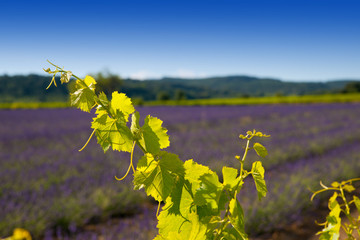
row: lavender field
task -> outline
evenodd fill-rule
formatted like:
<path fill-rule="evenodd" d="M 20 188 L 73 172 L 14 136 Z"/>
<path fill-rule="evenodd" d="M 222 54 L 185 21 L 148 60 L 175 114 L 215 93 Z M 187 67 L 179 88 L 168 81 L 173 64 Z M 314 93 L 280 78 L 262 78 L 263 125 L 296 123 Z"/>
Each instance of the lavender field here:
<path fill-rule="evenodd" d="M 90 125 L 92 115 L 72 109 L 41 109 L 37 110 L 0 110 L 0 237 L 6 237 L 16 226 L 28 229 L 36 239 L 99 239 L 150 239 L 154 236 L 155 214 L 156 210 L 142 192 L 133 191 L 131 186 L 132 176 L 121 182 L 115 181 L 114 176 L 120 177 L 127 171 L 129 155 L 116 152 L 108 152 L 104 155 L 94 138 L 82 152 L 78 151 L 86 141 L 91 132 Z M 332 181 L 360 176 L 360 103 L 344 103 L 339 104 L 285 105 L 161 107 L 137 107 L 142 116 L 150 114 L 163 120 L 170 136 L 170 146 L 168 150 L 179 155 L 183 161 L 192 158 L 197 162 L 208 165 L 219 174 L 223 165 L 238 167 L 237 162 L 233 156 L 242 154 L 244 143 L 238 138 L 239 134 L 254 129 L 270 134 L 271 138 L 262 140 L 262 144 L 268 148 L 269 154 L 263 163 L 269 192 L 266 198 L 258 203 L 256 193 L 251 185 L 242 192 L 240 198 L 244 206 L 248 233 L 254 236 L 263 232 L 268 232 L 299 220 L 304 212 L 309 211 L 319 204 L 320 198 L 310 203 L 311 189 L 318 189 L 320 179 L 327 185 Z M 248 157 L 255 159 L 255 154 Z M 140 156 L 140 151 L 135 155 Z"/>

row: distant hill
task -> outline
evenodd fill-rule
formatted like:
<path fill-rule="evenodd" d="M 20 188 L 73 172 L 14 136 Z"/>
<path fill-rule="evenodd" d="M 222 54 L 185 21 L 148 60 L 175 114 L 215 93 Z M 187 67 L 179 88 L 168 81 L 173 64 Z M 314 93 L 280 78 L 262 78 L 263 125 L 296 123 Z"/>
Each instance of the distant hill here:
<path fill-rule="evenodd" d="M 122 88 L 129 96 L 146 100 L 152 100 L 158 98 L 160 93 L 165 93 L 169 95 L 170 99 L 174 99 L 179 92 L 184 93 L 187 99 L 210 98 L 227 98 L 236 97 L 259 96 L 286 95 L 299 95 L 318 94 L 339 92 L 349 83 L 357 80 L 343 80 L 324 82 L 287 82 L 275 79 L 258 78 L 246 76 L 230 76 L 226 77 L 218 77 L 198 79 L 165 78 L 158 80 L 148 80 L 142 81 L 129 79 L 125 80 Z"/>
<path fill-rule="evenodd" d="M 130 79 L 126 79 L 111 85 L 111 90 L 116 90 L 124 92 L 130 97 L 145 100 L 153 100 L 161 98 L 166 99 L 176 99 L 185 98 L 189 99 L 208 98 L 227 98 L 238 97 L 261 96 L 284 95 L 302 95 L 340 92 L 349 82 L 359 81 L 357 80 L 343 80 L 324 82 L 287 82 L 276 79 L 249 77 L 251 76 L 228 76 L 226 77 L 215 77 L 198 79 L 164 78 L 156 80 L 145 80 L 143 81 Z M 34 74 L 25 76 L 21 75 L 11 76 L 4 75 L 0 77 L 0 102 L 27 101 L 67 101 L 68 97 L 68 90 L 66 85 L 61 85 L 59 81 L 58 88 L 52 87 L 47 91 L 46 88 L 52 78 Z M 103 84 L 103 88 L 107 86 Z"/>
<path fill-rule="evenodd" d="M 45 89 L 49 84 L 51 80 L 51 77 L 32 74 L 30 75 L 20 75 L 10 76 L 6 75 L 0 76 L 0 102 L 4 102 L 25 101 L 34 102 L 67 101 L 68 97 L 68 89 L 66 85 L 61 85 L 58 77 L 58 88 L 52 87 L 47 90 Z"/>

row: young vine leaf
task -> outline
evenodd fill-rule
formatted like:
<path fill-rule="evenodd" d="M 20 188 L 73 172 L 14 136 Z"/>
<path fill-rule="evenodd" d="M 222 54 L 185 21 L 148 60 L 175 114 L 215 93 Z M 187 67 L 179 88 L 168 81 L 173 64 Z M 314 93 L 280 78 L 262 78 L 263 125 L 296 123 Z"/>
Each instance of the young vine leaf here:
<path fill-rule="evenodd" d="M 330 239 L 328 240 L 334 239 L 338 239 L 341 226 L 341 217 L 340 219 L 341 208 L 337 200 L 336 199 L 339 195 L 335 192 L 331 198 L 329 200 L 329 206 L 330 212 L 326 219 L 327 220 L 325 224 L 325 226 L 323 230 L 316 234 L 320 235 L 320 239 Z"/>
<path fill-rule="evenodd" d="M 230 214 L 229 218 L 232 226 L 234 227 L 241 237 L 240 239 L 247 239 L 247 234 L 245 233 L 245 229 L 244 214 L 241 206 L 237 199 L 234 198 L 230 200 L 229 206 Z"/>
<path fill-rule="evenodd" d="M 263 167 L 261 162 L 259 161 L 257 161 L 252 164 L 252 170 L 251 170 L 255 183 L 255 184 L 258 194 L 259 201 L 260 200 L 267 195 L 267 189 L 266 184 L 264 178 L 265 169 Z"/>
<path fill-rule="evenodd" d="M 98 113 L 97 118 L 94 118 L 91 126 L 95 131 L 99 145 L 103 148 L 105 153 L 111 146 L 113 150 L 131 152 L 132 148 L 133 136 L 130 130 L 126 125 L 126 120 L 122 114 L 118 113 L 116 119 L 111 118 L 106 112 L 102 111 Z"/>
<path fill-rule="evenodd" d="M 144 188 L 147 195 L 151 196 L 157 201 L 164 201 L 168 197 L 172 190 L 175 184 L 177 176 L 183 177 L 184 171 L 183 162 L 174 154 L 163 151 L 154 157 L 152 154 L 147 154 L 140 159 L 138 164 L 137 169 L 134 175 L 134 188 L 139 189 Z"/>
<path fill-rule="evenodd" d="M 238 170 L 234 168 L 225 166 L 222 168 L 223 180 L 223 185 L 225 189 L 229 189 L 231 191 L 235 189 L 235 187 L 239 186 L 239 181 L 240 183 L 241 179 L 242 178 L 238 177 Z"/>
<path fill-rule="evenodd" d="M 137 112 L 132 115 L 132 119 L 131 130 L 135 137 L 148 153 L 157 154 L 160 150 L 166 148 L 170 145 L 169 138 L 167 134 L 167 129 L 161 126 L 163 122 L 159 119 L 155 117 L 148 115 L 144 121 L 144 125 L 140 128 L 139 121 L 139 113 Z"/>
<path fill-rule="evenodd" d="M 96 83 L 94 79 L 90 76 L 86 76 L 84 80 L 77 80 L 74 86 L 75 90 L 70 96 L 72 106 L 79 108 L 83 111 L 88 112 L 94 107 L 95 103 L 95 85 Z"/>
<path fill-rule="evenodd" d="M 218 175 L 214 172 L 210 173 L 208 173 L 201 176 L 200 176 L 198 180 L 200 184 L 198 189 L 196 189 L 196 190 L 194 198 L 194 203 L 199 206 L 206 205 L 210 209 L 215 212 L 217 212 L 219 208 L 219 204 L 221 193 L 222 195 L 223 185 L 219 182 Z"/>
<path fill-rule="evenodd" d="M 268 153 L 267 154 L 267 149 L 262 145 L 259 143 L 254 143 L 253 147 L 256 152 L 259 156 L 264 158 L 265 157 L 266 157 Z"/>

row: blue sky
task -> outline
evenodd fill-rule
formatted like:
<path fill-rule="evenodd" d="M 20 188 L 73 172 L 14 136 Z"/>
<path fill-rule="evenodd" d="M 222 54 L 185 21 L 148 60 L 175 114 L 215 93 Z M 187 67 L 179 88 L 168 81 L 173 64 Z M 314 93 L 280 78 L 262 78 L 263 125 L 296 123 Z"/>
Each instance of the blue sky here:
<path fill-rule="evenodd" d="M 74 1 L 15 1 L 5 0 L 0 2 L 0 74 L 17 74 L 42 73 L 42 67 L 48 68 L 47 59 L 68 69 L 80 76 L 101 71 L 109 71 L 121 76 L 145 79 L 167 76 L 197 77 L 233 75 L 241 74 L 263 77 L 270 77 L 293 81 L 322 81 L 336 79 L 360 79 L 360 0 L 269 0 L 265 1 L 251 0 L 240 0 L 174 1 L 170 0 L 126 1 Z"/>

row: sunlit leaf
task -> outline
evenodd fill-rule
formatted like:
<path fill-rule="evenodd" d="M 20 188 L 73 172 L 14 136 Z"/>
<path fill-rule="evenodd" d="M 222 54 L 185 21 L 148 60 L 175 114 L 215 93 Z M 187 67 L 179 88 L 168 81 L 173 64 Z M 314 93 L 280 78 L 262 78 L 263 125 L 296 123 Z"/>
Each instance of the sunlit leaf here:
<path fill-rule="evenodd" d="M 239 181 L 241 180 L 238 176 L 238 170 L 234 168 L 224 166 L 222 169 L 223 179 L 223 183 L 224 187 L 229 189 L 231 190 L 235 188 L 235 187 L 239 185 Z"/>
<path fill-rule="evenodd" d="M 202 205 L 206 205 L 212 209 L 212 210 L 217 211 L 219 207 L 219 204 L 220 198 L 223 188 L 222 184 L 219 181 L 217 174 L 214 172 L 210 173 L 208 173 L 203 175 L 199 177 L 200 183 L 199 188 L 196 190 L 194 199 L 195 204 L 200 206 Z"/>
<path fill-rule="evenodd" d="M 130 98 L 128 97 L 123 93 L 119 93 L 116 91 L 112 93 L 112 97 L 110 106 L 113 113 L 116 117 L 119 113 L 120 112 L 121 113 L 126 121 L 127 123 L 129 115 L 133 113 L 135 110 L 132 103 Z"/>
<path fill-rule="evenodd" d="M 91 88 L 84 86 L 83 82 L 79 80 L 77 80 L 75 84 L 75 90 L 74 92 L 70 94 L 70 97 L 71 105 L 76 107 L 86 112 L 90 112 L 90 110 L 94 107 L 95 103 L 95 94 L 93 90 Z"/>
<path fill-rule="evenodd" d="M 261 157 L 266 157 L 268 153 L 267 154 L 267 149 L 262 145 L 259 143 L 254 143 L 253 147 L 257 154 Z"/>
<path fill-rule="evenodd" d="M 174 232 L 183 231 L 184 224 L 187 224 L 188 215 L 191 211 L 193 203 L 193 199 L 192 195 L 188 191 L 189 187 L 189 183 L 183 180 L 185 179 L 181 179 L 178 181 L 176 181 L 174 188 L 170 195 L 166 200 L 166 203 L 158 218 L 159 221 L 157 227 L 159 228 L 159 232 L 163 235 L 166 235 L 171 232 L 174 231 Z"/>
<path fill-rule="evenodd" d="M 95 91 L 95 87 L 96 83 L 95 79 L 92 77 L 87 75 L 84 79 L 84 83 L 85 83 L 87 87 L 93 91 Z"/>
<path fill-rule="evenodd" d="M 340 219 L 341 208 L 339 204 L 336 199 L 339 195 L 335 192 L 329 200 L 329 207 L 330 211 L 329 214 L 326 219 L 325 227 L 320 232 L 316 233 L 320 235 L 319 239 L 324 240 L 334 240 L 339 239 L 339 233 L 341 226 L 341 217 Z"/>
<path fill-rule="evenodd" d="M 339 204 L 336 204 L 334 208 L 332 209 L 327 217 L 327 220 L 325 228 L 320 232 L 322 234 L 321 235 L 319 239 L 328 239 L 335 240 L 339 239 L 339 234 L 341 226 L 341 220 L 340 215 L 341 209 Z"/>
<path fill-rule="evenodd" d="M 209 167 L 199 164 L 190 159 L 191 160 L 188 160 L 184 163 L 185 173 L 186 171 L 185 178 L 187 181 L 188 179 L 191 184 L 192 182 L 193 188 L 195 188 L 195 189 L 199 187 L 200 181 L 199 179 L 202 175 L 213 172 L 209 169 Z"/>
<path fill-rule="evenodd" d="M 104 114 L 100 114 L 95 118 L 93 120 L 92 124 L 92 128 L 96 130 L 95 134 L 96 134 L 98 142 L 102 147 L 104 151 L 107 151 L 111 146 L 113 150 L 131 152 L 132 148 L 133 139 L 132 134 L 130 130 L 126 125 L 126 120 L 122 117 L 118 116 L 118 119 L 114 119 L 110 117 L 105 113 Z"/>
<path fill-rule="evenodd" d="M 72 72 L 70 71 L 66 71 L 68 72 L 62 73 L 61 74 L 60 80 L 63 85 L 63 83 L 67 83 L 69 82 L 72 75 Z"/>
<path fill-rule="evenodd" d="M 106 108 L 107 110 L 110 104 L 108 99 L 107 98 L 106 94 L 103 92 L 101 92 L 98 96 L 99 105 L 97 109 L 99 111 L 106 111 Z"/>
<path fill-rule="evenodd" d="M 132 115 L 131 120 L 132 118 L 131 123 L 131 128 L 130 126 L 131 131 L 134 135 L 134 138 L 135 136 L 138 140 L 140 137 L 140 125 L 139 123 L 140 115 L 136 110 Z"/>
<path fill-rule="evenodd" d="M 207 224 L 202 223 L 199 219 L 199 217 L 195 212 L 189 214 L 189 221 L 190 221 L 192 226 L 190 234 L 191 235 L 187 238 L 183 238 L 183 239 L 196 240 L 206 240 L 206 238 Z"/>
<path fill-rule="evenodd" d="M 256 188 L 258 193 L 258 197 L 260 201 L 261 199 L 261 198 L 266 196 L 267 190 L 266 184 L 264 178 L 265 169 L 263 167 L 261 162 L 259 161 L 257 161 L 252 164 L 252 173 L 255 183 Z"/>
<path fill-rule="evenodd" d="M 139 141 L 140 143 L 147 152 L 155 154 L 161 150 L 159 149 L 164 149 L 170 145 L 169 138 L 167 134 L 167 129 L 161 126 L 163 122 L 159 119 L 155 117 L 149 115 L 145 118 L 144 123 L 145 124 L 141 127 L 140 132 L 140 137 Z M 138 123 L 135 123 L 135 127 L 136 125 Z M 135 117 L 135 121 L 137 121 L 136 119 Z"/>
<path fill-rule="evenodd" d="M 155 157 L 151 154 L 147 154 L 143 156 L 139 163 L 136 171 L 134 175 L 134 188 L 139 189 L 144 188 L 147 194 L 148 195 L 153 197 L 157 201 L 164 201 L 168 197 L 172 190 L 176 182 L 177 176 L 184 174 L 183 162 L 179 159 L 177 155 L 165 152 L 161 152 Z"/>
<path fill-rule="evenodd" d="M 354 196 L 353 197 L 354 203 L 360 215 L 360 199 L 358 197 Z"/>
<path fill-rule="evenodd" d="M 352 185 L 348 184 L 347 184 L 343 186 L 343 189 L 348 192 L 350 192 L 348 193 L 352 192 L 356 190 Z"/>
<path fill-rule="evenodd" d="M 243 239 L 241 235 L 239 234 L 235 228 L 231 227 L 232 228 L 227 228 L 222 232 L 222 236 L 225 237 L 222 239 L 231 240 L 236 240 Z M 246 237 L 245 239 L 247 239 Z"/>
<path fill-rule="evenodd" d="M 337 191 L 336 193 L 335 191 L 332 196 L 332 197 L 329 198 L 329 208 L 330 210 L 334 208 L 334 207 L 338 205 L 338 203 L 336 199 L 337 199 L 338 195 Z"/>
<path fill-rule="evenodd" d="M 235 197 L 230 201 L 229 206 L 230 216 L 229 216 L 231 224 L 236 230 L 239 234 L 241 238 L 239 239 L 247 239 L 247 236 L 245 232 L 244 215 L 242 208 L 240 204 Z"/>
<path fill-rule="evenodd" d="M 12 240 L 32 240 L 30 233 L 26 230 L 21 228 L 15 228 L 13 232 L 13 235 L 8 239 Z M 9 238 L 5 238 L 7 239 Z"/>

